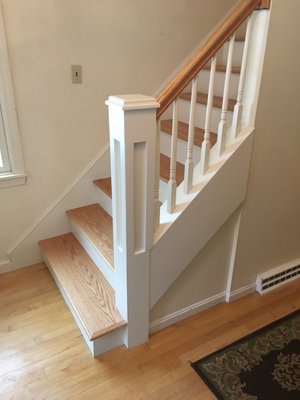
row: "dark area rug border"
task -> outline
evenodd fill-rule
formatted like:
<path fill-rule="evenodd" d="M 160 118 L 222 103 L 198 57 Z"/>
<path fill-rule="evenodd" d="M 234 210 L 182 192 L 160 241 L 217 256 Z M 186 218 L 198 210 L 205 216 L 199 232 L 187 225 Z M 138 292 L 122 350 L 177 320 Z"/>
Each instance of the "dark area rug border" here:
<path fill-rule="evenodd" d="M 190 362 L 190 365 L 201 378 L 217 398 L 219 400 L 224 400 L 224 398 L 210 382 L 206 377 L 206 376 L 201 373 L 197 366 L 198 363 L 203 362 L 212 357 L 228 349 L 233 346 L 237 345 L 243 342 L 272 328 L 283 321 L 287 320 L 300 313 L 300 308 L 274 321 L 269 324 L 262 327 L 255 331 L 254 331 L 247 335 L 219 349 L 208 355 L 193 362 Z"/>
<path fill-rule="evenodd" d="M 191 363 L 191 366 L 204 382 L 217 399 L 218 400 L 224 400 L 224 396 L 220 397 L 221 396 L 219 392 L 216 389 L 210 382 L 206 377 L 206 376 L 201 374 L 201 373 L 202 372 L 197 369 L 198 368 L 193 365 L 197 363 L 195 362 L 196 363 Z M 203 360 L 199 360 L 197 361 L 201 361 Z"/>

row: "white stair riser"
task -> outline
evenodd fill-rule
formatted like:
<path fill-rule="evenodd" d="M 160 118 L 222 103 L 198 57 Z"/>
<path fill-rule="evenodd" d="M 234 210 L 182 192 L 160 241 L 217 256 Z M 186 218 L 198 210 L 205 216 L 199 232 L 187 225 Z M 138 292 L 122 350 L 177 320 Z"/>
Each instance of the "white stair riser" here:
<path fill-rule="evenodd" d="M 127 328 L 126 327 L 122 327 L 94 340 L 93 342 L 89 341 L 90 345 L 87 343 L 94 357 L 101 355 L 106 352 L 120 346 L 124 345 L 125 341 L 125 333 Z"/>
<path fill-rule="evenodd" d="M 161 133 L 160 138 L 160 149 L 161 153 L 169 157 L 170 157 L 171 149 L 171 135 L 163 133 Z M 176 158 L 181 164 L 185 164 L 187 155 L 187 142 L 183 140 L 179 139 L 178 138 L 177 145 L 177 158 Z M 197 146 L 194 146 L 193 153 L 193 159 L 194 163 L 196 163 L 200 161 L 201 152 L 201 148 Z"/>
<path fill-rule="evenodd" d="M 97 192 L 97 194 L 98 202 L 105 211 L 111 216 L 112 216 L 112 199 L 98 187 L 94 187 Z"/>
<path fill-rule="evenodd" d="M 111 286 L 115 289 L 115 275 L 114 271 L 110 265 L 103 256 L 94 245 L 90 242 L 88 237 L 84 234 L 80 228 L 74 221 L 70 220 L 70 225 L 71 231 L 84 249 L 88 254 L 104 276 Z"/>
<path fill-rule="evenodd" d="M 160 178 L 159 193 L 159 199 L 161 202 L 162 203 L 167 200 L 168 194 L 168 183 L 161 179 Z"/>
<path fill-rule="evenodd" d="M 215 95 L 223 97 L 224 87 L 225 76 L 225 72 L 216 72 L 215 76 L 214 89 L 214 93 Z M 208 84 L 209 80 L 210 72 L 209 70 L 203 70 L 199 72 L 198 85 L 198 91 L 202 93 L 208 93 Z M 239 79 L 240 74 L 231 74 L 229 93 L 229 98 L 237 99 L 237 95 Z"/>
<path fill-rule="evenodd" d="M 183 122 L 189 123 L 190 101 L 179 99 L 178 115 L 179 115 L 178 119 Z M 195 114 L 195 124 L 197 127 L 204 128 L 205 124 L 206 106 L 201 104 L 197 104 Z M 213 107 L 212 114 L 211 127 L 210 131 L 216 133 L 218 132 L 218 126 L 220 121 L 221 115 L 221 109 Z M 232 112 L 228 112 L 227 115 L 228 119 L 227 120 L 228 126 L 231 125 L 232 117 Z"/>

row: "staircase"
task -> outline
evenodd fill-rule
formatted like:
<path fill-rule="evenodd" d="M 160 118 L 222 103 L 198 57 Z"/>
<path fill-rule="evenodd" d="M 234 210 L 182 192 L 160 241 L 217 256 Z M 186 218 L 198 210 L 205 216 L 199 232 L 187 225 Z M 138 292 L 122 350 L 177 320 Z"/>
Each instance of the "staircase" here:
<path fill-rule="evenodd" d="M 190 75 L 188 83 L 171 82 L 157 100 L 146 96 L 135 95 L 110 97 L 108 101 L 110 124 L 111 176 L 91 182 L 109 198 L 112 206 L 105 211 L 98 202 L 66 211 L 70 225 L 70 233 L 40 241 L 40 245 L 44 258 L 92 353 L 96 356 L 117 346 L 125 344 L 130 347 L 147 340 L 149 332 L 149 310 L 220 227 L 245 198 L 252 143 L 255 111 L 255 97 L 258 91 L 265 39 L 265 19 L 260 16 L 261 11 L 253 11 L 260 4 L 259 0 L 243 0 L 216 32 L 204 51 L 190 62 L 185 74 Z M 261 41 L 260 51 L 251 50 L 257 41 Z M 234 31 L 240 39 L 235 40 Z"/>

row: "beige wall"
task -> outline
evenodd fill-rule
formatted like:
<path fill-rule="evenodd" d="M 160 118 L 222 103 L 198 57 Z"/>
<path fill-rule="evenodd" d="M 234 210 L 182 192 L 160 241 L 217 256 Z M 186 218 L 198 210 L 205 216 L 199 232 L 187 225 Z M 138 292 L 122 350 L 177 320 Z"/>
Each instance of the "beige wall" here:
<path fill-rule="evenodd" d="M 256 121 L 256 130 L 247 199 L 244 206 L 237 252 L 233 290 L 254 281 L 256 274 L 267 270 L 300 257 L 300 81 L 299 76 L 300 54 L 300 31 L 299 27 L 300 5 L 299 0 L 273 0 L 269 34 Z"/>
<path fill-rule="evenodd" d="M 5 258 L 5 252 L 21 234 L 53 201 L 103 147 L 108 142 L 105 100 L 111 94 L 133 93 L 154 94 L 158 87 L 233 5 L 236 0 L 213 0 L 209 3 L 205 0 L 121 0 L 44 0 L 2 0 L 15 95 L 28 179 L 26 186 L 0 190 L 0 260 Z M 82 64 L 84 84 L 80 85 L 71 85 L 70 64 Z"/>
<path fill-rule="evenodd" d="M 299 76 L 300 54 L 300 31 L 299 26 L 300 0 L 272 0 L 273 4 L 256 122 L 256 131 L 249 180 L 247 197 L 242 209 L 242 217 L 236 257 L 232 288 L 234 290 L 253 283 L 257 274 L 300 257 L 300 81 Z M 232 234 L 236 217 L 236 213 L 223 226 L 152 309 L 150 319 L 152 321 L 225 290 Z"/>

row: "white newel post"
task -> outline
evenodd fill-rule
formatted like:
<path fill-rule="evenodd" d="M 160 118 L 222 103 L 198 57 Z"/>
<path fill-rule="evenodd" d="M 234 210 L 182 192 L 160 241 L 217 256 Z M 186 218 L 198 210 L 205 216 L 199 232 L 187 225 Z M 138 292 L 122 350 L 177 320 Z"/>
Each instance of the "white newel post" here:
<path fill-rule="evenodd" d="M 116 302 L 118 308 L 128 323 L 125 340 L 125 344 L 130 347 L 147 341 L 149 330 L 149 265 L 150 251 L 153 241 L 155 177 L 156 143 L 156 110 L 159 106 L 155 98 L 136 94 L 130 95 L 110 96 L 106 103 L 109 107 L 109 116 L 110 138 L 112 188 L 112 200 L 114 243 L 115 284 Z"/>

